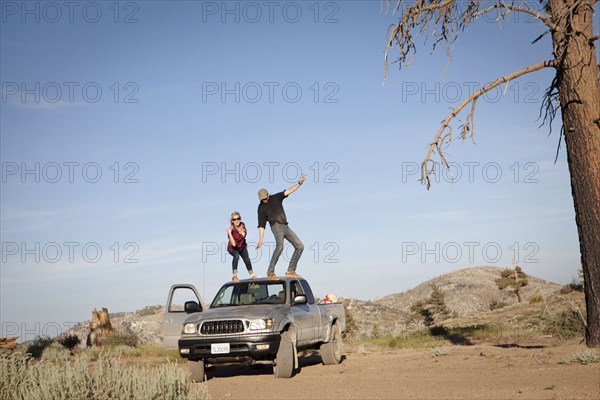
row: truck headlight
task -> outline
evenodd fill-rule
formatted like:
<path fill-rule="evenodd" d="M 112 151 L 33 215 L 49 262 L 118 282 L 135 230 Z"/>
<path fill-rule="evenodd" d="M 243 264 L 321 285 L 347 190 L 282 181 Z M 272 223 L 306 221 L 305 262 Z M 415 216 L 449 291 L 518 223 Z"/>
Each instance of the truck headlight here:
<path fill-rule="evenodd" d="M 251 330 L 262 330 L 271 328 L 273 325 L 273 320 L 271 319 L 258 319 L 254 320 L 250 320 L 248 324 L 248 328 Z"/>
<path fill-rule="evenodd" d="M 183 333 L 188 334 L 192 334 L 196 333 L 196 324 L 194 323 L 187 323 L 189 324 L 185 324 L 183 328 Z"/>

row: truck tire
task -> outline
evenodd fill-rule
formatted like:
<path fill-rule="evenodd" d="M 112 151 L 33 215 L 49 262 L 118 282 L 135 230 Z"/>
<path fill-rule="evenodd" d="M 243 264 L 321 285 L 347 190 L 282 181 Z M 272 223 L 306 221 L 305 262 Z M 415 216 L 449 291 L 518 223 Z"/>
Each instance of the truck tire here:
<path fill-rule="evenodd" d="M 286 333 L 281 335 L 281 341 L 276 356 L 273 366 L 273 370 L 275 378 L 289 378 L 292 376 L 294 368 L 294 346 L 293 342 L 289 339 Z"/>
<path fill-rule="evenodd" d="M 188 360 L 188 368 L 192 383 L 205 382 L 205 364 L 203 359 L 198 360 Z"/>
<path fill-rule="evenodd" d="M 319 348 L 323 365 L 329 365 L 340 364 L 342 357 L 342 335 L 339 326 L 336 322 L 332 327 L 331 336 L 329 342 L 321 344 L 320 349 Z"/>

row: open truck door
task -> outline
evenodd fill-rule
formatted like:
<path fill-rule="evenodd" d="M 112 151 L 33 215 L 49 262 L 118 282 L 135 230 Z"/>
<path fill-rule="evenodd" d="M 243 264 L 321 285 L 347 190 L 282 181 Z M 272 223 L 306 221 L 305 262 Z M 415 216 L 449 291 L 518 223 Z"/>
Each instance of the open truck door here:
<path fill-rule="evenodd" d="M 181 331 L 184 321 L 192 314 L 196 312 L 201 312 L 205 310 L 205 306 L 199 293 L 193 285 L 187 284 L 175 284 L 170 287 L 167 299 L 163 324 L 163 343 L 166 348 L 178 348 L 178 341 L 181 335 Z"/>

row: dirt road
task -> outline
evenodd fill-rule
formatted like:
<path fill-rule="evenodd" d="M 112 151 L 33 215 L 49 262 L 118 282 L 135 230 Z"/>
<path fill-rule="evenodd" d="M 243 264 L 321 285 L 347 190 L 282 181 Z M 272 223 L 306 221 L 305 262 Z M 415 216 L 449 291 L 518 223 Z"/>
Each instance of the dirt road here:
<path fill-rule="evenodd" d="M 300 358 L 300 371 L 290 379 L 274 379 L 271 366 L 266 365 L 253 369 L 247 366 L 222 366 L 208 372 L 208 388 L 212 399 L 394 399 L 600 399 L 600 363 L 583 365 L 579 363 L 559 364 L 574 354 L 585 349 L 583 345 L 571 344 L 558 347 L 531 346 L 526 348 L 514 347 L 505 348 L 488 345 L 466 346 L 450 346 L 439 349 L 412 349 L 387 352 L 358 349 L 347 351 L 341 364 L 333 366 L 323 366 L 318 355 L 306 355 Z"/>

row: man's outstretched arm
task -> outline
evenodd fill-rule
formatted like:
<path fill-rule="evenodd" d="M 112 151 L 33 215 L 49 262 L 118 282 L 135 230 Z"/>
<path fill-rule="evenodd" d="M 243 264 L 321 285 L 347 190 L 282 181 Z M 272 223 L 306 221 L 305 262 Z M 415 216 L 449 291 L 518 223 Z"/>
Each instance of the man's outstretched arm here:
<path fill-rule="evenodd" d="M 288 189 L 284 191 L 284 195 L 287 197 L 288 196 L 298 189 L 304 182 L 306 177 L 306 174 L 302 174 L 300 179 L 297 184 L 296 184 L 292 186 Z"/>

